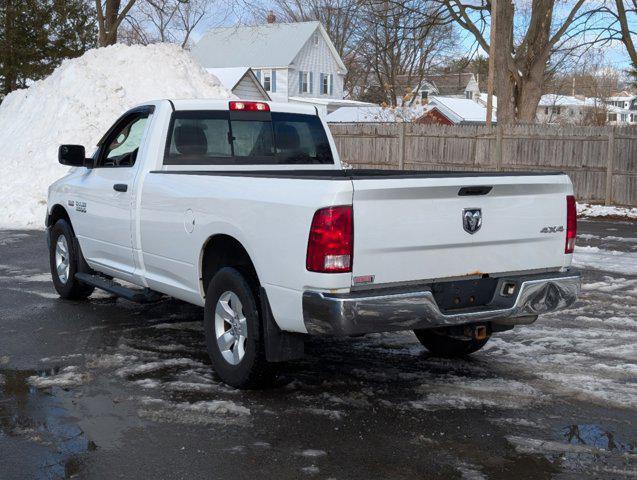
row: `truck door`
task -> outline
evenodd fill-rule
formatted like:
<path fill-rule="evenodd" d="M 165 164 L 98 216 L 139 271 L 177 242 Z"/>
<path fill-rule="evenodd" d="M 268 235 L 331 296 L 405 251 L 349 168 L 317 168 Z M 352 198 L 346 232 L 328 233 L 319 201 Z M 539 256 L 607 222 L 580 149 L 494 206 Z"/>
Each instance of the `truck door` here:
<path fill-rule="evenodd" d="M 136 161 L 145 135 L 152 107 L 145 107 L 129 112 L 117 121 L 100 142 L 94 158 L 94 168 L 88 170 L 79 182 L 77 191 L 79 195 L 74 199 L 76 212 L 74 224 L 83 253 L 88 262 L 102 271 L 126 279 L 131 277 L 135 268 L 132 245 L 135 179 L 141 163 Z"/>

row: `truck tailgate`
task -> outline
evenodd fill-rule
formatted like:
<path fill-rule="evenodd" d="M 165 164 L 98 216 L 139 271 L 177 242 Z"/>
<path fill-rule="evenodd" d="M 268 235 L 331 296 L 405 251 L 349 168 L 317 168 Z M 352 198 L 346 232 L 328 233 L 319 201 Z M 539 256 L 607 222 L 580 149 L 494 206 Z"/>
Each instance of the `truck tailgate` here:
<path fill-rule="evenodd" d="M 572 193 L 572 185 L 566 175 L 512 175 L 482 176 L 468 175 L 396 177 L 380 178 L 357 178 L 355 173 L 352 177 L 353 186 L 354 232 L 353 278 L 374 275 L 374 284 L 440 279 L 473 275 L 557 268 L 570 264 L 570 255 L 565 255 L 566 196 Z M 473 217 L 473 224 L 481 215 L 481 226 L 471 234 L 472 224 L 462 225 L 466 208 Z"/>

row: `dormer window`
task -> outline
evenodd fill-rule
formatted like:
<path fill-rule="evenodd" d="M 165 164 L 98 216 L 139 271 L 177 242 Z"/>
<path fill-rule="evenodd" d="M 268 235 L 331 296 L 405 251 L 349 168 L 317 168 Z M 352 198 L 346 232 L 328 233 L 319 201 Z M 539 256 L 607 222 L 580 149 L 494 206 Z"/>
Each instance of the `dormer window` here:
<path fill-rule="evenodd" d="M 420 94 L 421 98 L 421 101 L 425 101 L 428 100 L 429 92 L 429 90 L 421 90 Z"/>

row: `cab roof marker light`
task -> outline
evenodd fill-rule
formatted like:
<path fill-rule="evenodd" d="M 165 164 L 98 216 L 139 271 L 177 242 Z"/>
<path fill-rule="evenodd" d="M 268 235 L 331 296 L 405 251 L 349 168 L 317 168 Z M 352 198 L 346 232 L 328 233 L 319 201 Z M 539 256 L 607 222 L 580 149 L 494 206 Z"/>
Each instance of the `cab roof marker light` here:
<path fill-rule="evenodd" d="M 266 112 L 271 110 L 268 104 L 263 102 L 257 102 L 231 101 L 229 104 L 229 109 L 235 111 L 262 111 Z"/>

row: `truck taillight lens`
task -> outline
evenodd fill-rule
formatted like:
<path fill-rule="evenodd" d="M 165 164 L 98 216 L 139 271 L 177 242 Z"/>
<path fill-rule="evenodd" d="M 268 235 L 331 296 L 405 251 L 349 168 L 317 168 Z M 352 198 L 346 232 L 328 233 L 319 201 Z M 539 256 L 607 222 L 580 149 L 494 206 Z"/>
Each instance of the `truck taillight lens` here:
<path fill-rule="evenodd" d="M 309 236 L 306 263 L 306 267 L 308 271 L 324 273 L 338 273 L 351 272 L 353 249 L 353 214 L 351 206 L 336 206 L 320 209 L 315 213 L 312 222 Z"/>
<path fill-rule="evenodd" d="M 577 230 L 577 219 L 576 204 L 575 197 L 571 195 L 566 197 L 567 209 L 566 231 L 566 235 L 565 254 L 573 254 L 575 245 Z"/>

